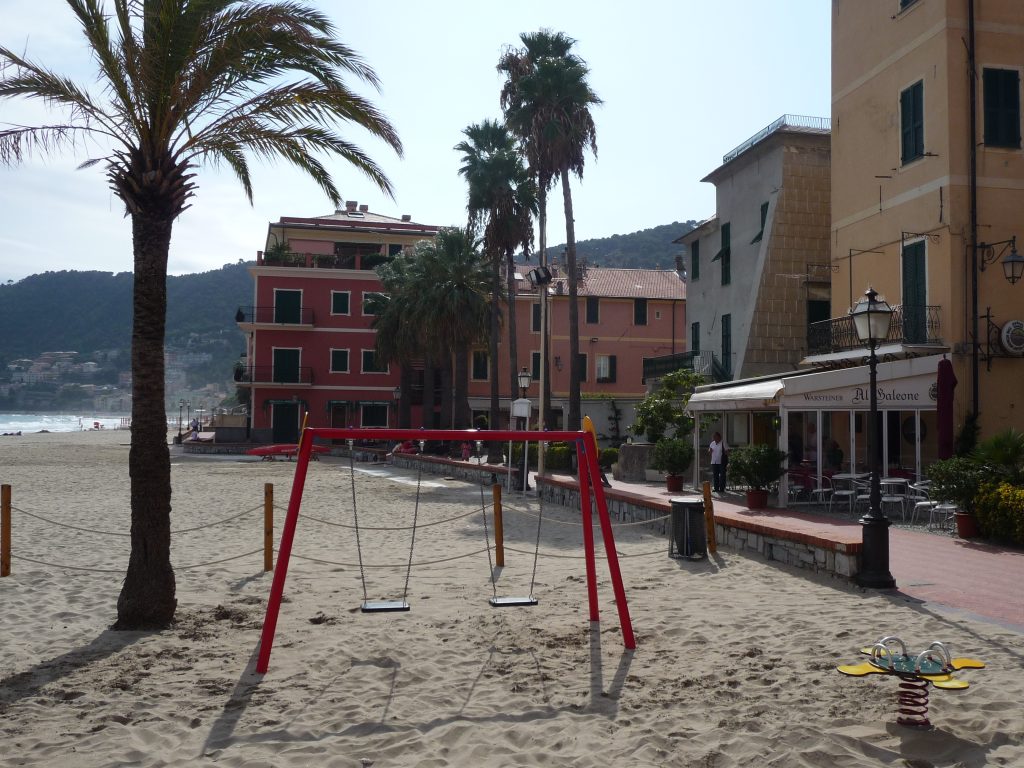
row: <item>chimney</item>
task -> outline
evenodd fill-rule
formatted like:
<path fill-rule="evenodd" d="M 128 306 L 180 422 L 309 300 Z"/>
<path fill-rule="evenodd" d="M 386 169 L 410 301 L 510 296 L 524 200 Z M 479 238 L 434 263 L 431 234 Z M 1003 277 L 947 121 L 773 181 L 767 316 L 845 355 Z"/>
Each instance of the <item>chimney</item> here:
<path fill-rule="evenodd" d="M 680 275 L 683 274 L 685 269 L 682 255 L 675 255 L 675 269 Z"/>
<path fill-rule="evenodd" d="M 345 201 L 345 207 L 348 212 L 356 211 L 357 207 L 357 201 L 353 200 Z"/>
<path fill-rule="evenodd" d="M 359 211 L 364 213 L 368 212 L 368 205 L 364 204 L 358 207 Z"/>
<path fill-rule="evenodd" d="M 410 222 L 411 220 L 411 215 L 407 214 L 403 214 L 401 217 L 401 221 L 404 222 Z"/>

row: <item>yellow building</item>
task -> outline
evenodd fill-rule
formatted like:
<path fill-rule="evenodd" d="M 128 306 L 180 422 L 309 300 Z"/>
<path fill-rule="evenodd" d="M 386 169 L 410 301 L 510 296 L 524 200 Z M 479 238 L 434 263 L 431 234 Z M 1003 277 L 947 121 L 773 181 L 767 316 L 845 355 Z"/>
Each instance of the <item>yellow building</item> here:
<path fill-rule="evenodd" d="M 832 0 L 832 318 L 806 362 L 829 368 L 851 363 L 859 352 L 857 339 L 844 339 L 836 332 L 848 310 L 871 284 L 897 310 L 888 343 L 879 350 L 883 360 L 948 353 L 958 380 L 954 418 L 958 431 L 971 413 L 978 413 L 983 438 L 1009 426 L 1024 430 L 1024 281 L 1014 283 L 1024 262 L 1016 252 L 1016 235 L 1024 235 L 1024 152 L 1021 145 L 1021 73 L 1024 68 L 1024 3 L 1018 0 Z"/>

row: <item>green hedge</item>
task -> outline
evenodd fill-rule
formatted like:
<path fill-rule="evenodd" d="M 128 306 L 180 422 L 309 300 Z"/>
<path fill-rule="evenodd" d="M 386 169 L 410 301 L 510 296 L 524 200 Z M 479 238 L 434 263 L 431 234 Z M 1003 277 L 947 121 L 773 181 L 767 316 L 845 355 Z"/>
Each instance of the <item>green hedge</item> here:
<path fill-rule="evenodd" d="M 1024 488 L 1004 483 L 986 483 L 981 486 L 974 502 L 974 512 L 980 531 L 985 538 L 1020 546 L 1024 545 Z"/>
<path fill-rule="evenodd" d="M 599 463 L 602 468 L 606 470 L 610 469 L 612 465 L 618 461 L 619 455 L 619 450 L 616 448 L 606 448 L 599 451 Z"/>
<path fill-rule="evenodd" d="M 545 470 L 571 470 L 571 454 L 574 449 L 565 443 L 553 443 L 548 447 L 545 457 Z"/>

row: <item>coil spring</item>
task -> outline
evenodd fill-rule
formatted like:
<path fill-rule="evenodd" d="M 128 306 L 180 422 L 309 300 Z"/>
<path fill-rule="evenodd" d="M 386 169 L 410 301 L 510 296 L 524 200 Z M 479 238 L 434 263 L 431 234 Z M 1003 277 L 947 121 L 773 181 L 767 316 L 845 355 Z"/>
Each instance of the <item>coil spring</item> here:
<path fill-rule="evenodd" d="M 901 677 L 900 677 L 897 705 L 898 709 L 897 723 L 904 726 L 921 727 L 927 727 L 931 725 L 928 717 L 929 699 L 928 682 L 916 676 Z"/>

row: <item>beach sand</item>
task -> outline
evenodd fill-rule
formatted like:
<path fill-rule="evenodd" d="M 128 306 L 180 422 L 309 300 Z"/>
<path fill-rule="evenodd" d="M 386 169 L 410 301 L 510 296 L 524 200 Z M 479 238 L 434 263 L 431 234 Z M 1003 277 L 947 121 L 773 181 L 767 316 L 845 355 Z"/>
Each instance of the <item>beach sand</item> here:
<path fill-rule="evenodd" d="M 352 481 L 346 460 L 312 463 L 268 673 L 253 672 L 272 575 L 261 568 L 263 484 L 275 484 L 275 542 L 280 536 L 295 464 L 183 456 L 173 450 L 173 558 L 177 579 L 177 625 L 164 632 L 111 632 L 128 547 L 129 518 L 128 432 L 104 431 L 0 438 L 0 482 L 14 487 L 13 574 L 0 580 L 0 765 L 7 766 L 529 766 L 910 766 L 1024 766 L 1024 637 L 1006 628 L 940 613 L 898 595 L 878 594 L 722 550 L 708 561 L 669 560 L 666 540 L 643 526 L 616 526 L 616 538 L 638 649 L 625 653 L 606 567 L 598 544 L 601 622 L 589 623 L 578 512 L 545 505 L 533 607 L 494 609 L 478 487 L 425 476 L 416 506 L 416 476 L 383 466 L 358 465 L 354 483 L 364 564 L 365 578 L 371 600 L 403 596 L 410 531 L 372 530 L 419 523 L 407 596 L 409 613 L 361 614 L 363 591 L 353 528 Z M 913 650 L 943 640 L 956 655 L 982 659 L 988 668 L 956 673 L 972 685 L 965 691 L 931 690 L 931 730 L 895 725 L 897 680 L 889 676 L 845 677 L 834 667 L 864 659 L 857 650 L 888 633 L 902 637 Z M 529 594 L 539 502 L 515 494 L 505 496 L 506 562 L 495 591 L 500 595 Z"/>

